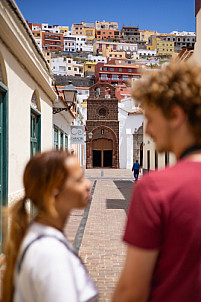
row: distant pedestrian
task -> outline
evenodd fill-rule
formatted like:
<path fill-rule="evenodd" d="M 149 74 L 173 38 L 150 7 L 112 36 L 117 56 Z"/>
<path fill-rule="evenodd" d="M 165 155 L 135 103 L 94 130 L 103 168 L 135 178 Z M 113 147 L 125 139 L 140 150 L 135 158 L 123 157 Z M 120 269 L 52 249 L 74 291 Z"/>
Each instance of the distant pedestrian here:
<path fill-rule="evenodd" d="M 146 134 L 150 135 L 155 142 L 157 152 L 173 152 L 178 161 L 175 165 L 156 172 L 152 172 L 144 176 L 136 186 L 132 197 L 124 239 L 127 244 L 127 254 L 124 267 L 114 294 L 113 302 L 140 302 L 201 302 L 201 296 L 201 68 L 198 64 L 190 62 L 176 63 L 172 62 L 160 70 L 148 73 L 143 79 L 136 82 L 133 92 L 133 97 L 141 103 L 146 119 Z"/>
<path fill-rule="evenodd" d="M 140 163 L 139 165 L 138 160 L 135 160 L 137 161 L 133 164 L 132 171 L 134 171 L 134 176 L 136 182 L 138 179 L 139 174 L 140 170 Z"/>
<path fill-rule="evenodd" d="M 98 301 L 97 295 L 97 291 L 82 262 L 75 251 L 66 238 L 63 232 L 67 219 L 73 209 L 86 207 L 90 197 L 90 190 L 91 184 L 85 177 L 82 169 L 73 155 L 69 155 L 65 152 L 55 151 L 49 151 L 32 157 L 26 166 L 24 174 L 24 186 L 25 196 L 12 207 L 11 217 L 10 232 L 7 240 L 6 259 L 6 269 L 3 280 L 3 285 L 2 302 L 77 302 Z M 36 210 L 35 218 L 29 224 L 29 215 L 27 211 L 27 201 L 31 200 Z"/>

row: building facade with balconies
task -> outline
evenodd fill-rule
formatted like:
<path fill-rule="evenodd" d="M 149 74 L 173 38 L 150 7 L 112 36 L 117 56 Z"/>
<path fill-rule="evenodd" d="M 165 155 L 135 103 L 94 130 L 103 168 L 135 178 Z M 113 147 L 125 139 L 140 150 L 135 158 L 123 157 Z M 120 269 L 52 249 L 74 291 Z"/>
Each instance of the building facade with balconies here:
<path fill-rule="evenodd" d="M 91 40 L 95 39 L 95 28 L 92 28 L 84 27 L 84 34 L 86 37 L 88 41 L 93 41 Z"/>
<path fill-rule="evenodd" d="M 124 24 L 121 30 L 121 36 L 123 40 L 128 41 L 135 43 L 139 43 L 140 41 L 140 36 L 139 27 L 128 26 L 124 26 Z"/>
<path fill-rule="evenodd" d="M 79 35 L 84 35 L 84 25 L 83 23 L 79 24 L 73 23 L 71 27 L 71 30 L 72 34 Z"/>
<path fill-rule="evenodd" d="M 119 40 L 120 38 L 120 32 L 119 30 L 109 29 L 98 29 L 100 30 L 96 30 L 96 36 L 97 40 L 105 40 L 112 39 Z"/>
<path fill-rule="evenodd" d="M 72 76 L 83 77 L 84 77 L 84 65 L 82 63 L 75 61 L 71 58 L 66 58 L 66 75 Z"/>
<path fill-rule="evenodd" d="M 57 33 L 46 32 L 42 32 L 42 47 L 51 51 L 63 51 L 63 34 Z"/>
<path fill-rule="evenodd" d="M 138 47 L 136 43 L 132 43 L 116 42 L 112 42 L 106 41 L 100 40 L 102 41 L 95 41 L 93 44 L 93 54 L 95 55 L 100 53 L 101 55 L 102 53 L 104 57 L 105 55 L 111 51 L 128 51 L 137 52 Z"/>
<path fill-rule="evenodd" d="M 129 81 L 134 78 L 137 79 L 141 77 L 141 72 L 139 68 L 140 67 L 135 66 L 121 65 L 116 65 L 110 64 L 98 63 L 95 68 L 95 82 L 107 82 L 113 85 L 120 85 Z"/>
<path fill-rule="evenodd" d="M 76 37 L 70 34 L 66 34 L 68 35 L 64 35 L 63 40 L 63 51 L 65 52 L 72 53 L 76 53 Z"/>
<path fill-rule="evenodd" d="M 105 29 L 109 29 L 118 30 L 118 22 L 111 22 L 101 21 L 97 21 L 96 20 L 95 25 L 96 30 Z"/>
<path fill-rule="evenodd" d="M 151 35 L 148 40 L 147 50 L 148 49 L 154 49 L 153 46 L 153 40 L 157 39 L 155 38 L 159 39 L 164 42 L 170 42 L 174 43 L 174 51 L 176 52 L 180 52 L 183 48 L 194 49 L 194 45 L 196 40 L 196 37 L 192 35 L 184 36 L 185 35 L 178 36 L 180 35 L 172 35 L 169 34 L 165 35 Z"/>

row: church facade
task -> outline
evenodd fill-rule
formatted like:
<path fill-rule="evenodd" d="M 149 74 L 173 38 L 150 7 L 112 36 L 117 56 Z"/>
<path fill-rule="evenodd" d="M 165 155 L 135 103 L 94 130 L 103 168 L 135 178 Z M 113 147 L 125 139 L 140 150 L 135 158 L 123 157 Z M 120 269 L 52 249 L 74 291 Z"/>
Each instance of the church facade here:
<path fill-rule="evenodd" d="M 119 132 L 118 109 L 118 100 L 115 95 L 115 87 L 107 83 L 97 83 L 90 88 L 89 97 L 87 101 L 87 115 L 86 128 L 87 132 L 86 151 L 86 168 L 119 168 Z M 91 134 L 92 138 L 89 138 L 89 133 Z"/>

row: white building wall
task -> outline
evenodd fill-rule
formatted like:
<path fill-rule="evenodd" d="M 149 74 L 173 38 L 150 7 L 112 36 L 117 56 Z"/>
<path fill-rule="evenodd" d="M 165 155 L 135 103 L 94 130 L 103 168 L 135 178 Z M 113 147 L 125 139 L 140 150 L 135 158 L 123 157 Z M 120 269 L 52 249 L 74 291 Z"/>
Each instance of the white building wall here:
<path fill-rule="evenodd" d="M 37 25 L 32 25 L 32 31 L 41 31 L 41 28 Z"/>
<path fill-rule="evenodd" d="M 146 56 L 150 57 L 158 55 L 157 54 L 157 50 L 156 49 L 154 50 L 138 49 L 137 53 L 141 56 Z"/>
<path fill-rule="evenodd" d="M 126 51 L 130 50 L 131 51 L 137 51 L 138 47 L 137 48 L 137 44 L 131 43 L 117 43 L 117 50 L 121 50 Z"/>
<path fill-rule="evenodd" d="M 76 47 L 75 51 L 77 52 L 78 51 L 85 52 L 83 51 L 89 52 L 93 52 L 93 46 L 91 45 L 86 44 L 87 38 L 85 35 L 80 35 L 72 34 L 72 32 L 71 31 L 67 31 L 69 32 L 65 33 L 64 37 L 64 41 L 65 41 L 64 43 L 65 51 L 69 51 L 67 50 L 70 46 L 65 44 L 69 41 L 65 39 L 65 37 L 71 38 L 69 37 L 71 37 L 76 39 L 75 43 Z"/>
<path fill-rule="evenodd" d="M 42 23 L 42 31 L 48 31 L 52 33 L 60 33 L 60 27 L 58 26 L 56 26 L 54 27 L 48 25 L 50 24 L 46 23 Z"/>
<path fill-rule="evenodd" d="M 119 125 L 119 160 L 120 168 L 125 169 L 130 169 L 132 168 L 133 160 L 133 136 L 135 129 L 140 129 L 138 128 L 142 126 L 143 120 L 143 115 L 141 114 L 130 114 L 129 116 L 128 112 L 119 107 L 118 113 Z"/>
<path fill-rule="evenodd" d="M 69 75 L 74 76 L 78 74 L 82 77 L 84 77 L 84 65 L 77 62 L 78 61 L 72 61 L 74 60 L 70 58 L 66 58 L 66 74 Z"/>
<path fill-rule="evenodd" d="M 36 89 L 38 91 L 41 105 L 41 151 L 52 149 L 52 103 L 46 94 L 27 71 L 6 48 L 1 42 L 0 45 L 2 57 L 3 55 L 7 76 L 9 95 L 8 119 L 9 123 L 8 129 L 9 131 L 9 152 L 8 156 L 9 160 L 8 171 L 9 176 L 8 183 L 8 198 L 9 204 L 22 194 L 22 179 L 25 166 L 30 157 L 31 152 L 30 147 L 30 112 L 32 95 Z"/>
<path fill-rule="evenodd" d="M 98 63 L 100 62 L 107 63 L 107 58 L 103 56 L 94 56 L 90 54 L 88 56 L 88 60 Z"/>
<path fill-rule="evenodd" d="M 176 31 L 171 31 L 173 32 L 169 33 L 177 36 L 194 36 L 197 34 L 194 32 L 190 32 L 184 31 L 180 32 Z"/>
<path fill-rule="evenodd" d="M 72 52 L 72 53 L 76 52 L 76 41 L 72 40 L 68 40 L 64 39 L 63 42 L 63 48 L 64 52 Z"/>
<path fill-rule="evenodd" d="M 65 148 L 65 134 L 67 134 L 68 138 L 68 150 L 70 153 L 70 127 L 74 119 L 73 118 L 69 112 L 62 112 L 53 115 L 53 126 L 56 126 L 64 132 L 64 136 L 63 139 L 64 139 L 63 144 L 64 150 Z M 54 136 L 53 139 L 54 141 Z M 53 132 L 54 134 L 54 131 Z M 60 135 L 59 136 L 60 138 Z M 60 142 L 59 143 L 60 145 Z"/>
<path fill-rule="evenodd" d="M 197 61 L 197 62 L 201 64 L 201 9 L 200 9 L 196 16 L 196 41 L 194 49 L 194 55 L 193 53 L 192 59 Z"/>
<path fill-rule="evenodd" d="M 0 60 L 3 71 L 4 84 L 8 89 L 8 127 L 6 126 L 8 133 L 8 204 L 19 198 L 23 192 L 23 188 L 22 179 L 25 166 L 31 155 L 30 129 L 31 109 L 31 102 L 34 91 L 36 95 L 38 103 L 38 109 L 41 113 L 41 152 L 52 148 L 52 103 L 56 96 L 51 87 L 51 72 L 42 54 L 34 41 L 30 38 L 31 32 L 13 1 L 11 6 L 7 1 L 3 1 L 0 6 Z M 18 12 L 18 18 L 15 17 Z"/>
<path fill-rule="evenodd" d="M 42 39 L 40 38 L 35 38 L 35 40 L 42 52 Z"/>
<path fill-rule="evenodd" d="M 66 75 L 66 59 L 65 61 L 63 57 L 58 57 L 60 58 L 52 58 L 51 61 L 51 68 L 53 73 L 59 75 Z"/>
<path fill-rule="evenodd" d="M 90 45 L 85 44 L 82 49 L 83 52 L 91 52 L 92 54 L 93 50 L 93 46 L 91 45 Z"/>
<path fill-rule="evenodd" d="M 145 134 L 146 128 L 146 119 L 144 120 L 144 124 L 143 131 L 144 129 L 143 140 L 143 168 L 146 172 L 148 169 L 148 161 L 147 154 L 149 150 L 150 156 L 150 170 L 153 171 L 155 170 L 155 148 L 155 144 L 152 138 L 149 136 Z M 158 168 L 159 170 L 165 168 L 165 154 L 163 153 L 158 153 Z M 174 154 L 173 153 L 169 153 L 169 165 L 174 165 L 176 161 L 176 158 Z"/>
<path fill-rule="evenodd" d="M 76 38 L 76 51 L 83 51 L 83 48 L 86 47 L 86 43 L 87 37 L 83 35 L 74 35 Z"/>

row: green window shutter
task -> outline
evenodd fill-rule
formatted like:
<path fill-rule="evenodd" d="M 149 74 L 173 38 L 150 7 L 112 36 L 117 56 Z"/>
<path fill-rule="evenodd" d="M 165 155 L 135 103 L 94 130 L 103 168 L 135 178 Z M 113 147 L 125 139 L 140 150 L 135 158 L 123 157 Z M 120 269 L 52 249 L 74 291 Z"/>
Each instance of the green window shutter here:
<path fill-rule="evenodd" d="M 57 127 L 55 125 L 54 127 L 54 148 L 58 150 L 58 146 L 59 147 L 58 145 L 59 143 L 59 132 Z"/>
<path fill-rule="evenodd" d="M 40 112 L 32 108 L 31 109 L 31 117 L 30 134 L 31 154 L 31 156 L 35 155 L 36 153 L 37 152 L 41 150 L 41 117 Z"/>
<path fill-rule="evenodd" d="M 63 150 L 63 143 L 64 135 L 62 131 L 60 129 L 60 150 Z"/>
<path fill-rule="evenodd" d="M 65 151 L 68 151 L 68 137 L 66 133 L 65 136 Z"/>
<path fill-rule="evenodd" d="M 5 230 L 6 232 L 7 224 L 7 220 L 3 221 L 4 217 L 2 212 L 3 206 L 7 206 L 8 202 L 8 90 L 6 86 L 2 83 L 0 81 L 0 253 L 2 253 L 2 246 L 4 234 L 3 231 L 3 226 L 5 226 Z"/>

